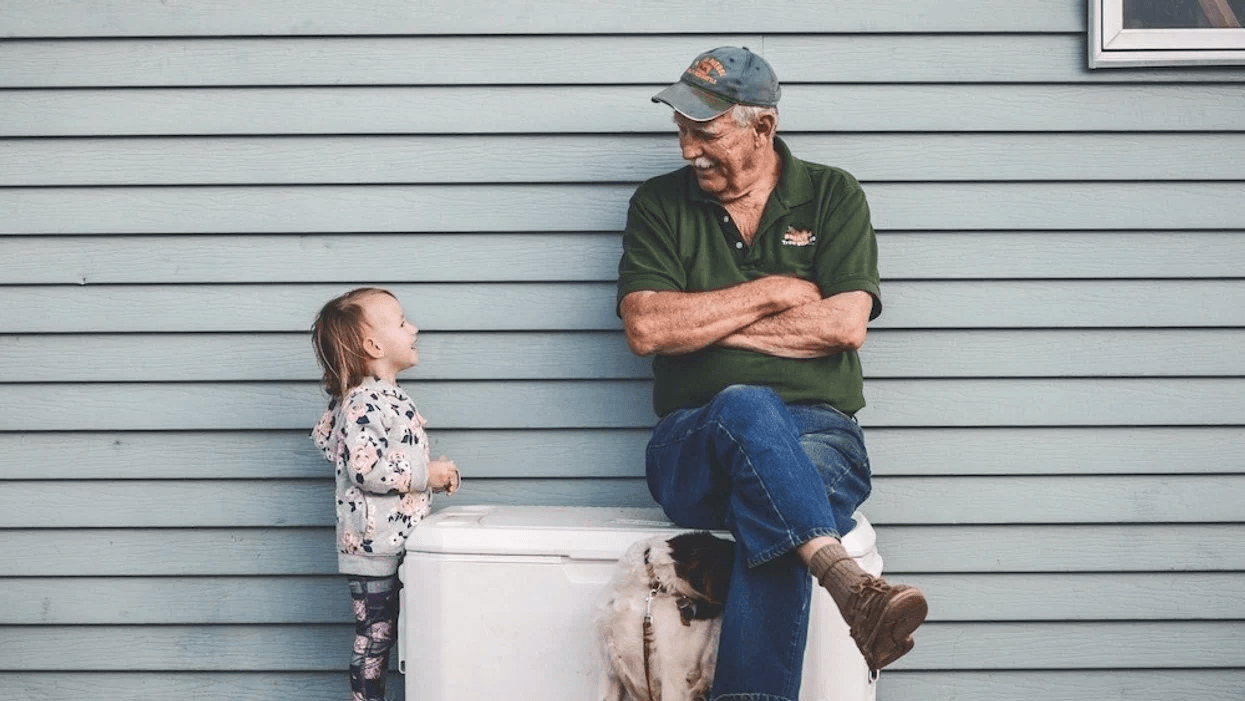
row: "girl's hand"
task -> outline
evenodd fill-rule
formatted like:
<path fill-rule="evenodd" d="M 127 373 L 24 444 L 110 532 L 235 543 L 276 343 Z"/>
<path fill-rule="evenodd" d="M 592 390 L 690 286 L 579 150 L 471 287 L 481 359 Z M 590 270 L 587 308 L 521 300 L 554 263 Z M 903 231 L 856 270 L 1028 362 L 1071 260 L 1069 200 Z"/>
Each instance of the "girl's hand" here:
<path fill-rule="evenodd" d="M 456 464 L 444 456 L 438 458 L 429 463 L 429 487 L 435 492 L 445 492 L 452 495 L 461 485 L 461 478 Z"/>

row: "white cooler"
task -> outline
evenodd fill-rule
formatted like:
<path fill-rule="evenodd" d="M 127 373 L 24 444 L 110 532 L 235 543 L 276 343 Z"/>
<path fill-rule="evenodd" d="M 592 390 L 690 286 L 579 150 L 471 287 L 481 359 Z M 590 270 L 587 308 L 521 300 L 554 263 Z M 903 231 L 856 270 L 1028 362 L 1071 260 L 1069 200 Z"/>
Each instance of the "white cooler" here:
<path fill-rule="evenodd" d="M 493 701 L 512 698 L 548 701 L 597 701 L 600 691 L 601 660 L 592 621 L 598 602 L 618 560 L 634 541 L 656 534 L 674 534 L 684 530 L 668 522 L 659 508 L 465 506 L 442 509 L 418 525 L 408 540 L 406 559 L 399 572 L 404 583 L 399 626 L 399 669 L 405 673 L 407 701 Z M 828 593 L 815 585 L 800 701 L 874 701 L 876 685 Z M 855 514 L 857 525 L 842 543 L 867 571 L 880 576 L 883 562 L 876 550 L 874 531 L 862 514 Z"/>

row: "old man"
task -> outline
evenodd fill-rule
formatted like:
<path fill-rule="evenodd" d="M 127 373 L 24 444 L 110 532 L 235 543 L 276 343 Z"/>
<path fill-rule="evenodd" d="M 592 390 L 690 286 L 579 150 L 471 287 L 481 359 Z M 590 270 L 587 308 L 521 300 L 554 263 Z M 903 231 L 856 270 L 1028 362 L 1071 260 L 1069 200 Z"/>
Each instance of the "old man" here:
<path fill-rule="evenodd" d="M 881 669 L 913 648 L 912 633 L 925 619 L 928 604 L 920 590 L 868 575 L 846 552 L 838 539 L 854 527 L 852 514 L 870 493 L 870 469 L 862 433 L 853 416 L 864 406 L 862 369 L 857 352 L 865 340 L 868 323 L 881 312 L 876 242 L 865 197 L 859 183 L 843 170 L 798 160 L 777 134 L 780 86 L 768 62 L 746 48 L 720 47 L 698 56 L 678 81 L 652 98 L 673 108 L 685 168 L 644 182 L 630 201 L 619 272 L 617 303 L 631 349 L 639 355 L 654 355 L 654 406 L 659 418 L 646 451 L 647 479 L 652 495 L 674 522 L 689 528 L 729 528 L 739 545 L 724 616 L 713 700 L 798 699 L 813 574 L 836 602 L 871 670 Z"/>

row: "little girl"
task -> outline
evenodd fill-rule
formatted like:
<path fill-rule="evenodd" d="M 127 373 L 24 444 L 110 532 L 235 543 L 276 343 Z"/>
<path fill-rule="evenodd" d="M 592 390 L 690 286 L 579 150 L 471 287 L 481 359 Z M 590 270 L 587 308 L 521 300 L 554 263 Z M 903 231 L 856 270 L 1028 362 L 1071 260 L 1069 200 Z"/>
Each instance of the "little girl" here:
<path fill-rule="evenodd" d="M 396 634 L 398 614 L 398 566 L 404 552 L 405 540 L 416 524 L 429 513 L 431 491 L 454 493 L 461 482 L 456 465 L 445 457 L 431 461 L 424 419 L 409 396 L 396 383 L 396 374 L 418 363 L 417 328 L 407 320 L 400 304 L 390 291 L 376 288 L 358 288 L 328 302 L 319 313 L 312 328 L 314 349 L 324 373 L 324 386 L 332 401 L 313 431 L 312 438 L 336 469 L 337 542 L 339 571 L 346 575 L 354 604 L 356 631 L 350 675 L 354 701 L 383 701 L 390 653 Z"/>

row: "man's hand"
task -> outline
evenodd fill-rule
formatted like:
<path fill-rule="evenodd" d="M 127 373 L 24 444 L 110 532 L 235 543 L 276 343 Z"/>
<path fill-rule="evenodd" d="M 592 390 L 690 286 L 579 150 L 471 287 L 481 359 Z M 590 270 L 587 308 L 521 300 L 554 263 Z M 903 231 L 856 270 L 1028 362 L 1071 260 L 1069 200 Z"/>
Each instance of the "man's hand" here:
<path fill-rule="evenodd" d="M 785 358 L 817 358 L 860 348 L 865 340 L 873 299 L 868 292 L 858 290 L 838 294 L 768 316 L 718 341 L 721 346 L 743 349 Z"/>
<path fill-rule="evenodd" d="M 818 285 L 811 281 L 793 277 L 776 275 L 764 277 L 744 284 L 754 286 L 771 294 L 785 310 L 821 300 L 822 298 Z"/>
<path fill-rule="evenodd" d="M 810 281 L 784 276 L 768 276 L 731 287 L 707 292 L 635 291 L 623 298 L 620 308 L 629 345 L 637 355 L 676 355 L 690 353 L 713 344 L 766 317 L 818 301 L 821 297 L 818 286 Z"/>

